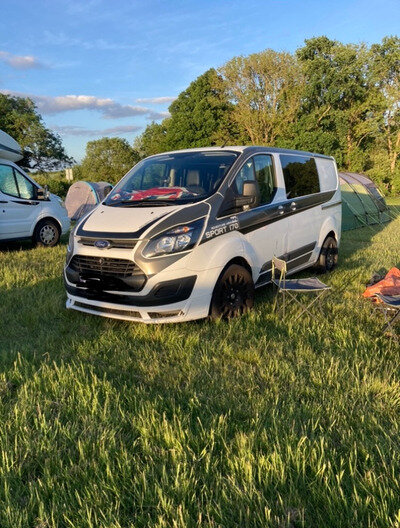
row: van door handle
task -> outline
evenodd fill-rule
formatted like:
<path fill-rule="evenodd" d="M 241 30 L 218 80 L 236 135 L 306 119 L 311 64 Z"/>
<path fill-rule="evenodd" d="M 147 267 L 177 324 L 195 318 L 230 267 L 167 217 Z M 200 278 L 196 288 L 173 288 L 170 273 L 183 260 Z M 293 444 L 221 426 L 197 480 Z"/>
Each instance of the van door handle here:
<path fill-rule="evenodd" d="M 279 207 L 278 205 L 278 211 L 279 215 L 285 214 L 284 213 L 284 208 L 281 204 Z"/>
<path fill-rule="evenodd" d="M 292 202 L 290 205 L 290 209 L 293 211 L 295 211 L 297 207 L 297 206 L 296 202 Z"/>

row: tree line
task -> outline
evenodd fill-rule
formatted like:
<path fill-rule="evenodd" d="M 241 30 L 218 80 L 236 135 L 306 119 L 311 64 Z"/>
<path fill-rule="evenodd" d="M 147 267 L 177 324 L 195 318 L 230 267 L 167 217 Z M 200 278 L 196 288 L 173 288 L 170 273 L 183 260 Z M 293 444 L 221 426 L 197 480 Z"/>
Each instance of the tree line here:
<path fill-rule="evenodd" d="M 229 144 L 257 144 L 312 151 L 334 156 L 340 168 L 347 171 L 368 173 L 387 193 L 400 192 L 400 37 L 385 37 L 382 42 L 369 47 L 364 44 L 345 44 L 322 36 L 307 40 L 295 53 L 279 52 L 270 49 L 247 56 L 234 57 L 218 69 L 210 69 L 194 81 L 170 106 L 170 117 L 159 124 L 155 123 L 148 125 L 142 135 L 137 138 L 134 145 L 141 157 L 172 149 Z"/>
<path fill-rule="evenodd" d="M 217 145 L 242 144 L 266 145 L 312 151 L 334 156 L 340 169 L 366 173 L 387 193 L 400 193 L 400 38 L 396 36 L 386 37 L 379 43 L 368 46 L 364 44 L 345 44 L 322 36 L 307 40 L 295 53 L 279 52 L 269 49 L 246 56 L 234 57 L 217 69 L 211 68 L 191 83 L 169 107 L 170 116 L 159 123 L 151 122 L 132 145 L 120 138 L 105 138 L 88 142 L 83 163 L 73 171 L 82 179 L 116 182 L 135 162 L 144 157 L 169 150 Z M 59 137 L 46 129 L 32 102 L 26 99 L 0 95 L 0 127 L 18 140 L 30 153 L 24 161 L 39 170 L 52 170 L 59 164 L 71 163 L 63 148 Z"/>

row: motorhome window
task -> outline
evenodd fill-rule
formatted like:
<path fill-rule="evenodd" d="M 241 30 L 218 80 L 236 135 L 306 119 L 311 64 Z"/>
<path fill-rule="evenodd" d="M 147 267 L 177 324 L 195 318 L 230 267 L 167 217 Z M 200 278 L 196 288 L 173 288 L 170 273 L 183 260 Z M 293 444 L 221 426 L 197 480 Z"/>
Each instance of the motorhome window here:
<path fill-rule="evenodd" d="M 35 198 L 35 186 L 20 173 L 16 170 L 14 168 L 15 180 L 16 178 L 17 185 L 19 192 L 19 196 L 22 198 L 30 200 Z"/>
<path fill-rule="evenodd" d="M 19 197 L 18 189 L 16 183 L 14 176 L 13 167 L 6 165 L 0 165 L 0 190 L 4 193 L 11 196 Z"/>
<path fill-rule="evenodd" d="M 167 155 L 155 156 L 144 160 L 135 166 L 114 188 L 105 201 L 105 205 L 115 205 L 150 200 L 186 203 L 203 199 L 215 192 L 237 157 L 236 153 L 228 151 L 212 151 L 210 152 L 185 152 Z"/>
<path fill-rule="evenodd" d="M 259 185 L 260 193 L 260 204 L 269 204 L 273 198 L 274 192 L 276 188 L 274 179 L 272 157 L 269 155 L 258 155 L 254 157 L 255 174 Z"/>
<path fill-rule="evenodd" d="M 289 155 L 280 155 L 280 158 L 285 182 L 287 199 L 317 193 L 320 191 L 319 179 L 316 164 L 314 158 L 305 156 Z"/>

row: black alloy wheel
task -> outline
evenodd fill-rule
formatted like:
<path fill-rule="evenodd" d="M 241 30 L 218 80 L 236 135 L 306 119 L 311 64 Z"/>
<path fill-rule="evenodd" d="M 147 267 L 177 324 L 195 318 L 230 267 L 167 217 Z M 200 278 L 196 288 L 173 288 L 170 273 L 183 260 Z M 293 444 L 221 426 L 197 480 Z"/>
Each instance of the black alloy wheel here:
<path fill-rule="evenodd" d="M 251 275 L 247 269 L 237 264 L 232 264 L 223 272 L 218 280 L 213 293 L 210 309 L 210 315 L 213 320 L 218 318 L 229 319 L 244 314 L 252 308 L 254 304 L 254 284 Z"/>
<path fill-rule="evenodd" d="M 336 267 L 338 259 L 338 247 L 336 239 L 330 236 L 328 236 L 325 240 L 322 246 L 321 250 L 316 266 L 317 270 L 321 273 L 325 273 L 331 271 Z"/>

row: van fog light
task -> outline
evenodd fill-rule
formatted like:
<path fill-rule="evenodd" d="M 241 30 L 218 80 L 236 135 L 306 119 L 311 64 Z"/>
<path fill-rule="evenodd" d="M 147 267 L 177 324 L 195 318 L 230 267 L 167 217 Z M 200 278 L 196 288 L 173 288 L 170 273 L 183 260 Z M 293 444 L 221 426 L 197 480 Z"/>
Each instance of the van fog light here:
<path fill-rule="evenodd" d="M 185 315 L 183 314 L 185 313 L 181 310 L 174 310 L 176 311 L 160 312 L 148 312 L 149 317 L 152 319 L 166 318 Z"/>

